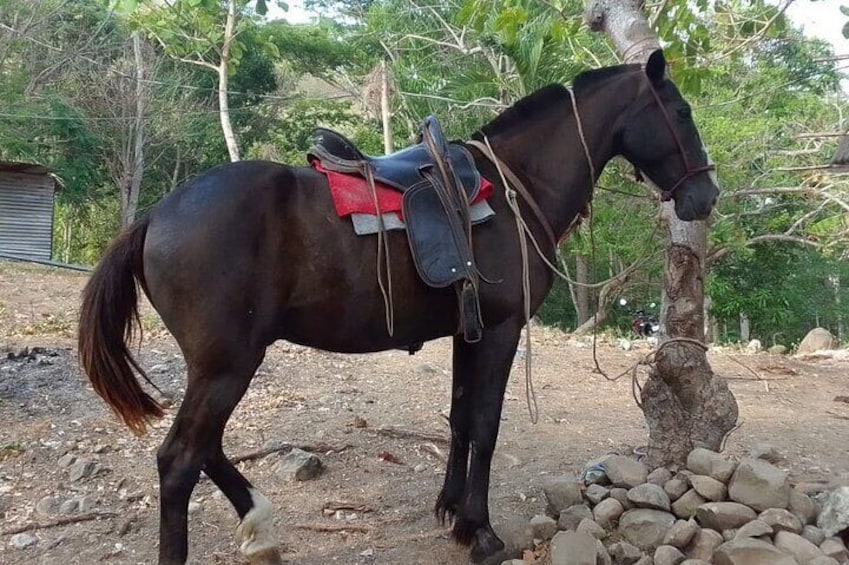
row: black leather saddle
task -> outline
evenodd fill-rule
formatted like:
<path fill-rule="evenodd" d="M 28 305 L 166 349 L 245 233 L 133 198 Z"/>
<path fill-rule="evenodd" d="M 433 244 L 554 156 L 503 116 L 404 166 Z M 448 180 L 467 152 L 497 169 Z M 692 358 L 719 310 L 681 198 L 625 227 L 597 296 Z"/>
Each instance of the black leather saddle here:
<path fill-rule="evenodd" d="M 403 193 L 402 206 L 409 245 L 419 275 L 426 284 L 439 289 L 457 283 L 463 327 L 467 341 L 478 341 L 482 328 L 477 297 L 478 277 L 470 242 L 471 230 L 469 206 L 480 190 L 482 182 L 470 152 L 461 144 L 446 142 L 441 126 L 434 115 L 422 121 L 416 144 L 386 156 L 367 156 L 342 134 L 326 128 L 315 128 L 314 144 L 307 154 L 309 160 L 318 159 L 324 168 L 338 172 L 358 174 L 390 186 Z"/>
<path fill-rule="evenodd" d="M 453 171 L 471 203 L 481 188 L 481 179 L 470 153 L 464 146 L 454 143 L 446 143 L 440 124 L 435 116 L 430 116 L 423 121 L 418 143 L 385 156 L 372 156 L 362 153 L 355 145 L 343 135 L 333 130 L 325 128 L 315 128 L 313 140 L 315 146 L 321 147 L 331 156 L 343 161 L 366 162 L 371 167 L 375 180 L 393 187 L 402 193 L 423 181 L 422 171 L 435 166 L 434 159 L 424 142 L 424 129 L 431 137 L 440 154 L 450 160 Z M 307 157 L 320 157 L 313 152 L 313 147 Z M 320 159 L 324 166 L 333 170 L 324 159 Z"/>

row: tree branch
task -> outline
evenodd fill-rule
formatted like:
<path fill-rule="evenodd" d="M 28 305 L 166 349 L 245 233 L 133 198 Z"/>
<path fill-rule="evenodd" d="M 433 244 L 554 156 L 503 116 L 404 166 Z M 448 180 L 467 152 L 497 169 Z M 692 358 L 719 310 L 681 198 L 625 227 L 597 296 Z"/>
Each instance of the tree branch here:
<path fill-rule="evenodd" d="M 768 235 L 756 236 L 742 243 L 746 248 L 761 243 L 771 241 L 777 241 L 800 244 L 816 248 L 820 248 L 820 244 L 814 241 L 798 236 L 779 234 L 766 234 Z M 713 263 L 723 257 L 733 248 L 727 246 L 711 250 L 705 260 L 708 265 Z"/>

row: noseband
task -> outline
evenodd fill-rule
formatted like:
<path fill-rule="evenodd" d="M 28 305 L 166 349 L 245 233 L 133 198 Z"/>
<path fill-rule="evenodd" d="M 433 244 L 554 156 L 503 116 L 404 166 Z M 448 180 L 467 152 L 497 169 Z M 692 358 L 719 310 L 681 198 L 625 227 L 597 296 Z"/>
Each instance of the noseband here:
<path fill-rule="evenodd" d="M 695 168 L 691 167 L 682 142 L 678 134 L 672 125 L 672 121 L 658 93 L 653 84 L 649 80 L 649 89 L 652 93 L 660 109 L 669 130 L 679 149 L 685 168 L 685 172 L 671 188 L 663 191 L 661 195 L 661 201 L 665 202 L 671 200 L 675 191 L 683 182 L 700 173 L 715 170 L 715 166 L 711 164 Z"/>

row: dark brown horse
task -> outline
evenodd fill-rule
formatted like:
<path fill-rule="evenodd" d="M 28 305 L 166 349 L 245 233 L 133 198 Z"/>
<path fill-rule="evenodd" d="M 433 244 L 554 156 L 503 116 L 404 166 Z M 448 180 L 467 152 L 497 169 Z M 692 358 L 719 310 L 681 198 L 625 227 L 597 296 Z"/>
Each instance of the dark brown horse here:
<path fill-rule="evenodd" d="M 241 162 L 217 167 L 178 188 L 118 237 L 104 256 L 84 291 L 79 340 L 81 362 L 95 389 L 132 429 L 142 432 L 147 421 L 163 414 L 159 406 L 139 385 L 133 369 L 143 374 L 124 344 L 137 317 L 137 284 L 141 287 L 180 346 L 189 369 L 186 393 L 169 433 L 158 452 L 161 503 L 159 563 L 180 565 L 187 560 L 187 503 L 202 470 L 228 497 L 242 521 L 237 531 L 243 552 L 257 563 L 280 563 L 269 503 L 227 459 L 221 447 L 226 421 L 244 394 L 269 345 L 281 339 L 335 352 L 375 352 L 448 336 L 454 336 L 450 458 L 435 510 L 441 518 L 453 518 L 453 535 L 458 542 L 471 545 L 471 558 L 477 562 L 499 553 L 503 545 L 491 528 L 488 507 L 490 466 L 497 437 L 504 392 L 524 318 L 520 249 L 515 220 L 492 162 L 472 148 L 480 172 L 497 185 L 490 203 L 497 217 L 474 228 L 474 251 L 480 271 L 494 283 L 481 283 L 480 298 L 484 328 L 481 341 L 467 344 L 459 333 L 455 291 L 429 288 L 418 279 L 403 233 L 390 232 L 395 321 L 394 335 L 387 335 L 383 300 L 377 285 L 374 236 L 356 237 L 348 220 L 336 216 L 324 175 L 310 168 L 263 162 Z M 623 155 L 659 187 L 672 192 L 678 217 L 686 221 L 708 217 L 718 193 L 709 162 L 687 104 L 667 76 L 664 55 L 658 50 L 645 67 L 626 65 L 586 72 L 574 79 L 574 94 L 580 120 L 576 120 L 571 93 L 560 85 L 546 87 L 522 100 L 480 130 L 477 139 L 488 138 L 497 156 L 517 175 L 543 213 L 542 219 L 520 198 L 524 220 L 550 260 L 555 256 L 545 224 L 560 238 L 592 196 L 591 171 L 598 175 L 613 156 Z M 537 309 L 550 289 L 554 277 L 536 253 L 530 249 L 531 312 Z"/>

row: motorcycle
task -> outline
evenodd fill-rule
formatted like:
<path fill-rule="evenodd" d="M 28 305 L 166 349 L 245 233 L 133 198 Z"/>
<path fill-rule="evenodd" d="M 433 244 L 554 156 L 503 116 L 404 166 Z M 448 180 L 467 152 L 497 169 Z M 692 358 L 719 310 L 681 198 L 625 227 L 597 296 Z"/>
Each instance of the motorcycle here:
<path fill-rule="evenodd" d="M 643 310 L 638 310 L 634 312 L 631 324 L 632 331 L 639 337 L 650 337 L 656 335 L 660 329 L 659 321 L 656 315 L 647 313 Z"/>

